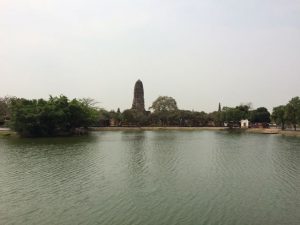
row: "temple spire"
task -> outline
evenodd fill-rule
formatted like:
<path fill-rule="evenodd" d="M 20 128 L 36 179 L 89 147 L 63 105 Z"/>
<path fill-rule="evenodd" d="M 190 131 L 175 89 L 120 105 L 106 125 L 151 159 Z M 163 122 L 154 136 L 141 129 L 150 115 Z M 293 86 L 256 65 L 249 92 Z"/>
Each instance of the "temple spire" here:
<path fill-rule="evenodd" d="M 143 112 L 145 111 L 144 96 L 144 90 L 142 81 L 140 79 L 135 83 L 134 90 L 134 96 L 133 100 L 132 109 L 135 110 Z"/>

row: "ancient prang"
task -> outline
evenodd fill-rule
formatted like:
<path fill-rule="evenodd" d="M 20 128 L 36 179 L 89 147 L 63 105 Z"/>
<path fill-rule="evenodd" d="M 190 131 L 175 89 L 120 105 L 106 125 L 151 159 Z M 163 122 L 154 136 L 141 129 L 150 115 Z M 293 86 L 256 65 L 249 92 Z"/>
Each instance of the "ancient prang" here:
<path fill-rule="evenodd" d="M 142 81 L 140 80 L 139 80 L 135 83 L 134 90 L 134 96 L 133 100 L 132 109 L 135 110 L 142 112 L 145 112 L 144 94 L 144 90 Z"/>

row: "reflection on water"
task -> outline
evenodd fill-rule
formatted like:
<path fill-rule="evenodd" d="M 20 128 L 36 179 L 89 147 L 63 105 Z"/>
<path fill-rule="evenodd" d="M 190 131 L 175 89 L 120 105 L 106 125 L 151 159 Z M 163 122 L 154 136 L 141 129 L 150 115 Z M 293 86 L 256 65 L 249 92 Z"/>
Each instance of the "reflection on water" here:
<path fill-rule="evenodd" d="M 299 224 L 300 180 L 300 139 L 291 137 L 206 131 L 181 132 L 177 131 L 145 131 L 141 132 L 96 132 L 87 137 L 43 139 L 0 139 L 0 224 L 118 224 L 122 225 L 147 224 L 224 224 L 279 225 L 286 224 L 293 225 Z"/>

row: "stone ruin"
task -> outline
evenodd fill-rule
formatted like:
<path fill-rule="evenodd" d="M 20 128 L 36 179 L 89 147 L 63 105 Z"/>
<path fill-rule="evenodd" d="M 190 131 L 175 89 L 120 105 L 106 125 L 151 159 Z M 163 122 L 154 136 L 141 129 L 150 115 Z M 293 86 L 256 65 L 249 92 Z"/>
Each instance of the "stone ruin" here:
<path fill-rule="evenodd" d="M 145 112 L 144 94 L 144 90 L 142 81 L 140 80 L 139 80 L 135 83 L 134 90 L 134 96 L 133 100 L 132 109 L 135 110 L 142 112 Z"/>

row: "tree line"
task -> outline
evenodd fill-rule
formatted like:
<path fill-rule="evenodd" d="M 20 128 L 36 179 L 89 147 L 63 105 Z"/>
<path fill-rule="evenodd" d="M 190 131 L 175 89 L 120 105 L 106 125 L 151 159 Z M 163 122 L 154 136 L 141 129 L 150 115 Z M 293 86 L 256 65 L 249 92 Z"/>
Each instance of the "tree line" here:
<path fill-rule="evenodd" d="M 295 131 L 297 127 L 300 123 L 300 99 L 298 96 L 293 98 L 285 105 L 281 105 L 273 108 L 272 119 L 279 125 L 281 125 L 281 129 L 283 130 L 285 129 L 287 125 L 292 125 Z"/>
<path fill-rule="evenodd" d="M 78 133 L 84 133 L 88 127 L 96 123 L 98 119 L 98 111 L 96 107 L 94 107 L 92 99 L 74 99 L 70 100 L 65 96 L 54 97 L 50 96 L 48 100 L 42 99 L 36 99 L 30 100 L 22 98 L 10 97 L 5 97 L 0 99 L 0 124 L 8 126 L 18 133 L 22 136 L 27 137 L 59 136 L 70 135 Z"/>
<path fill-rule="evenodd" d="M 220 103 L 218 110 L 208 113 L 201 111 L 195 111 L 179 109 L 174 98 L 166 96 L 160 96 L 154 101 L 148 111 L 139 111 L 131 109 L 127 109 L 122 112 L 118 109 L 117 111 L 108 111 L 102 108 L 96 107 L 96 102 L 92 99 L 69 99 L 64 95 L 56 97 L 50 96 L 48 100 L 42 99 L 36 99 L 30 100 L 22 98 L 10 97 L 4 97 L 0 98 L 0 126 L 8 126 L 23 136 L 48 136 L 69 135 L 79 133 L 86 131 L 88 127 L 95 126 L 178 126 L 186 127 L 221 126 L 225 124 L 230 127 L 235 126 L 239 126 L 241 120 L 247 119 L 251 122 L 252 126 L 259 124 L 266 127 L 271 122 L 275 123 L 284 129 L 288 126 L 292 126 L 296 130 L 298 124 L 300 124 L 300 101 L 299 97 L 294 97 L 285 105 L 281 105 L 273 108 L 272 114 L 264 107 L 260 107 L 256 109 L 252 109 L 251 104 L 243 104 L 233 107 L 221 107 Z"/>
<path fill-rule="evenodd" d="M 141 112 L 130 109 L 120 112 L 120 110 L 110 112 L 103 110 L 101 114 L 102 121 L 109 121 L 113 120 L 117 123 L 113 125 L 118 126 L 188 126 L 192 127 L 211 126 L 224 126 L 225 123 L 228 127 L 236 126 L 240 126 L 240 121 L 247 119 L 251 122 L 252 127 L 260 126 L 264 127 L 268 127 L 271 122 L 274 123 L 284 129 L 288 126 L 292 126 L 296 130 L 297 125 L 300 124 L 300 101 L 299 97 L 292 98 L 286 105 L 274 107 L 271 115 L 266 107 L 259 107 L 253 110 L 250 103 L 248 104 L 243 104 L 233 107 L 221 107 L 220 103 L 218 110 L 208 113 L 201 111 L 182 110 L 177 107 L 176 99 L 166 96 L 159 96 L 152 104 L 150 108 L 151 112 Z"/>

